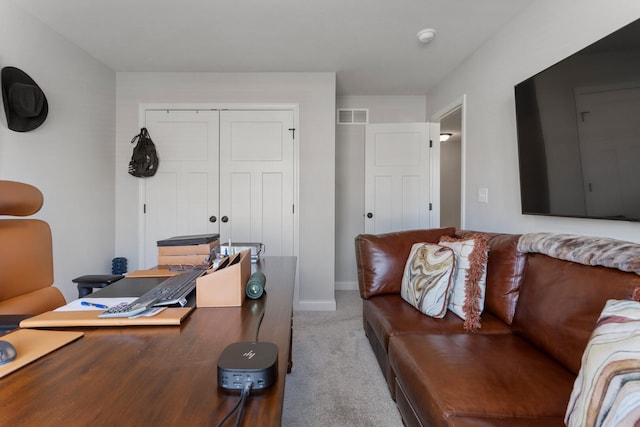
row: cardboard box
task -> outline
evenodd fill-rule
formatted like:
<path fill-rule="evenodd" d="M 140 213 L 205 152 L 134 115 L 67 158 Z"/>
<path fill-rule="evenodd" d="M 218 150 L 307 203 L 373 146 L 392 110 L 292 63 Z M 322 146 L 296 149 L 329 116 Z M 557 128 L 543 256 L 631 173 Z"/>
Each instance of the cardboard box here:
<path fill-rule="evenodd" d="M 203 254 L 199 255 L 158 255 L 158 266 L 191 266 L 206 265 L 209 258 L 208 254 Z"/>
<path fill-rule="evenodd" d="M 145 270 L 136 270 L 126 275 L 130 278 L 142 277 L 146 278 L 161 277 L 169 277 L 180 274 L 184 271 L 174 270 L 170 270 L 168 266 L 159 267 Z"/>
<path fill-rule="evenodd" d="M 229 257 L 227 259 L 220 262 L 218 267 L 211 270 L 196 280 L 196 307 L 224 307 L 241 306 L 245 298 L 245 288 L 251 274 L 251 250 L 246 250 Z"/>
<path fill-rule="evenodd" d="M 195 245 L 169 246 L 158 246 L 158 255 L 162 256 L 165 255 L 209 255 L 213 251 L 215 247 L 219 247 L 219 240 L 212 241 L 214 242 Z"/>

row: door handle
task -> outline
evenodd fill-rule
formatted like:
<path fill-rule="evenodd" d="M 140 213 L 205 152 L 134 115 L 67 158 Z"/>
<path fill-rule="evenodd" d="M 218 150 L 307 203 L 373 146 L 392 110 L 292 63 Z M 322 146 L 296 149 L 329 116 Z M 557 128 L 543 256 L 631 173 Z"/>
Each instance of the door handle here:
<path fill-rule="evenodd" d="M 210 216 L 209 218 L 209 222 L 214 223 L 217 221 L 217 217 L 215 216 Z"/>
<path fill-rule="evenodd" d="M 373 219 L 373 213 L 370 212 L 366 214 L 367 218 L 371 219 L 372 217 Z"/>
<path fill-rule="evenodd" d="M 221 219 L 221 220 L 223 223 L 227 223 L 229 219 L 228 218 L 227 216 L 223 216 Z"/>

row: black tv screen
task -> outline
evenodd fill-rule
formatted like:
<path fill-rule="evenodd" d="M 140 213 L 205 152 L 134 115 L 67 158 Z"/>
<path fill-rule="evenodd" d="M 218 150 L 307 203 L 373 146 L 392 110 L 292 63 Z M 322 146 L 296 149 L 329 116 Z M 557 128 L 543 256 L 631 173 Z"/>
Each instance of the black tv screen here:
<path fill-rule="evenodd" d="M 528 214 L 633 221 L 640 221 L 640 19 L 514 86 L 522 214 Z"/>

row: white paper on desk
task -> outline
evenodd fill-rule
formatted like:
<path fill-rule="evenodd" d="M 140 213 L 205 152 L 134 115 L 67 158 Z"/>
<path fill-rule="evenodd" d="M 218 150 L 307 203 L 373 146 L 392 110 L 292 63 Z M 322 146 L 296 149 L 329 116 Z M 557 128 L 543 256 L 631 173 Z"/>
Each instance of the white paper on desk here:
<path fill-rule="evenodd" d="M 71 302 L 64 306 L 58 308 L 53 311 L 103 311 L 106 309 L 92 306 L 86 306 L 81 304 L 82 301 L 85 301 L 97 304 L 101 304 L 106 306 L 110 308 L 119 304 L 124 303 L 129 303 L 137 299 L 136 297 L 123 297 L 119 298 L 83 298 L 75 300 Z"/>

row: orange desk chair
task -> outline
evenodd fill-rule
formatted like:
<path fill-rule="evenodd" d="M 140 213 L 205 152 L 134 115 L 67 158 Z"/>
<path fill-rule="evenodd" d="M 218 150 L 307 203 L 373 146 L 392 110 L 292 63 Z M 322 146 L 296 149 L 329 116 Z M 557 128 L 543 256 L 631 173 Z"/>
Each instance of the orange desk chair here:
<path fill-rule="evenodd" d="M 22 217 L 32 215 L 39 211 L 43 203 L 43 195 L 36 187 L 23 183 L 11 181 L 0 181 L 0 314 L 39 314 L 56 308 L 65 304 L 66 302 L 60 290 L 52 286 L 54 279 L 53 273 L 52 238 L 49 225 L 42 220 L 25 218 L 5 218 L 5 216 Z"/>

